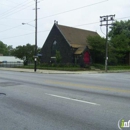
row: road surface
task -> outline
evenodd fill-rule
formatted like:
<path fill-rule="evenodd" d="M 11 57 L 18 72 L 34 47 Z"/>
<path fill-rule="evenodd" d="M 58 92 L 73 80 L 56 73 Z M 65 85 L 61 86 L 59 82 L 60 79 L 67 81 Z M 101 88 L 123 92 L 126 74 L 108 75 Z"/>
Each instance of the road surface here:
<path fill-rule="evenodd" d="M 126 121 L 130 121 L 130 73 L 113 73 L 87 74 L 44 74 L 32 73 L 20 72 L 4 71 L 0 71 L 0 130 L 119 130 L 118 125 L 118 121 L 123 119 Z"/>

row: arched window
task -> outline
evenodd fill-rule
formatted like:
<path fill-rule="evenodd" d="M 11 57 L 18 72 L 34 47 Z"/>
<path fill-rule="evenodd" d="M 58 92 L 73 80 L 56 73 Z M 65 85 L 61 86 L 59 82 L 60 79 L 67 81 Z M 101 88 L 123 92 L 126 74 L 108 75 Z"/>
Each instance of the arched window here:
<path fill-rule="evenodd" d="M 52 45 L 51 52 L 51 56 L 55 56 L 56 55 L 57 45 L 57 41 L 54 41 Z"/>

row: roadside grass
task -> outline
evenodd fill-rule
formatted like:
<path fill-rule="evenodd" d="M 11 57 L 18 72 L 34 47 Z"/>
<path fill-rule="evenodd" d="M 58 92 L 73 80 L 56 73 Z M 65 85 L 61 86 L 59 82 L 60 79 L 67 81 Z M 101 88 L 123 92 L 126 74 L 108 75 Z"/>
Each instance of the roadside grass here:
<path fill-rule="evenodd" d="M 69 71 L 90 71 L 95 70 L 93 71 L 105 70 L 105 65 L 99 64 L 92 64 L 91 66 L 87 66 L 84 68 L 77 65 L 72 66 L 74 65 L 37 65 L 37 69 L 48 70 L 54 70 Z M 130 65 L 125 65 L 111 66 L 108 65 L 108 70 L 130 70 Z M 16 68 L 32 69 L 34 69 L 34 65 L 25 65 L 27 66 L 22 66 Z"/>
<path fill-rule="evenodd" d="M 66 66 L 62 67 L 60 67 L 54 66 L 56 67 L 48 66 L 37 66 L 37 69 L 48 70 L 55 70 L 68 71 L 89 71 L 90 69 L 90 67 L 83 68 L 79 67 L 64 67 Z M 30 69 L 34 69 L 34 65 L 29 65 L 27 66 L 22 66 L 18 68 Z"/>
<path fill-rule="evenodd" d="M 127 66 L 108 66 L 108 70 L 130 70 L 130 64 L 129 66 L 125 65 Z"/>
<path fill-rule="evenodd" d="M 108 64 L 108 70 L 130 70 L 130 65 L 124 65 L 110 66 Z M 93 65 L 96 69 L 105 70 L 105 65 L 99 64 L 93 64 Z"/>

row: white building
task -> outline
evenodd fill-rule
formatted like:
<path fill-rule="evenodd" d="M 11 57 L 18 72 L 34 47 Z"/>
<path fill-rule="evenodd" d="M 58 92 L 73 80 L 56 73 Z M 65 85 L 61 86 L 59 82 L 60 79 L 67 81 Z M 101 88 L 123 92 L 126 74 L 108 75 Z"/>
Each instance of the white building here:
<path fill-rule="evenodd" d="M 4 67 L 8 66 L 6 67 L 12 66 L 10 67 L 15 66 L 22 66 L 23 64 L 23 60 L 20 59 L 13 56 L 0 56 L 0 66 Z"/>
<path fill-rule="evenodd" d="M 21 62 L 22 64 L 23 60 L 20 59 L 13 56 L 0 56 L 0 62 L 7 62 L 5 63 L 12 62 L 16 62 L 20 63 Z"/>

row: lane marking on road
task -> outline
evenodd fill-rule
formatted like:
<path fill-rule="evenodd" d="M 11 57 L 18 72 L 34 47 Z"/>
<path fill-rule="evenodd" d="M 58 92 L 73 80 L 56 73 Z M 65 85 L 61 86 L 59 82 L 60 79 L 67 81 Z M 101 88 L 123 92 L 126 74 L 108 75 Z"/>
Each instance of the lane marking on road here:
<path fill-rule="evenodd" d="M 44 82 L 51 83 L 54 85 L 54 84 L 63 85 L 63 84 L 68 86 L 72 87 L 76 86 L 74 87 L 80 87 L 90 89 L 96 89 L 94 90 L 98 89 L 96 90 L 102 90 L 114 92 L 126 93 L 130 93 L 130 90 L 127 90 L 116 88 L 109 87 L 111 88 L 107 87 L 95 86 L 88 86 L 84 84 L 78 84 L 65 82 L 52 80 L 47 80 Z"/>
<path fill-rule="evenodd" d="M 100 106 L 101 105 L 96 103 L 83 100 L 75 99 L 67 97 L 57 95 L 45 93 L 45 94 L 50 96 L 64 99 L 74 101 L 88 104 L 92 105 L 96 105 Z"/>

